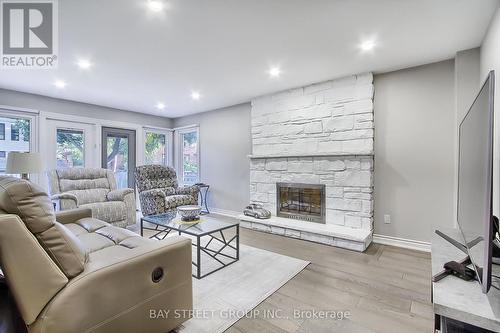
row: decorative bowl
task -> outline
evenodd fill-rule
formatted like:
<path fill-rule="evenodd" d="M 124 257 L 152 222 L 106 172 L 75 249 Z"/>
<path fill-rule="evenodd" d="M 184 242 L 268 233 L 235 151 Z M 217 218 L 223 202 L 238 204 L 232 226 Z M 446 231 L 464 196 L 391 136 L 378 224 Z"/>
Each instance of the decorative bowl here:
<path fill-rule="evenodd" d="M 201 207 L 200 206 L 192 205 L 188 205 L 184 206 L 181 206 L 177 207 L 177 211 L 181 217 L 182 220 L 186 221 L 190 221 L 195 220 L 198 218 L 201 211 Z"/>

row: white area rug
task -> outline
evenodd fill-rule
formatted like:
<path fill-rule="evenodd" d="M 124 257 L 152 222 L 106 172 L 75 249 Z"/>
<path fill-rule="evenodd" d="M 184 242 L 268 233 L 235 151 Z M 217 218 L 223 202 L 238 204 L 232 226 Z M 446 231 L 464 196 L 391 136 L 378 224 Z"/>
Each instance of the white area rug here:
<path fill-rule="evenodd" d="M 309 262 L 240 244 L 240 260 L 229 266 L 200 280 L 193 278 L 193 293 L 195 318 L 189 320 L 175 331 L 184 333 L 223 332 L 260 303 L 277 290 L 307 266 Z"/>

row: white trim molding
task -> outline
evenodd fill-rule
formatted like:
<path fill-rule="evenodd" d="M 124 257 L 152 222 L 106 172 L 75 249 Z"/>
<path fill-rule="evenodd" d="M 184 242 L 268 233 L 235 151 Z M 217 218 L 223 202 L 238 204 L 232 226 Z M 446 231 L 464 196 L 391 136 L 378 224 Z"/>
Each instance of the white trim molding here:
<path fill-rule="evenodd" d="M 394 246 L 414 250 L 426 252 L 431 252 L 431 244 L 428 242 L 419 241 L 389 236 L 384 235 L 374 234 L 373 237 L 373 242 L 380 244 Z"/>

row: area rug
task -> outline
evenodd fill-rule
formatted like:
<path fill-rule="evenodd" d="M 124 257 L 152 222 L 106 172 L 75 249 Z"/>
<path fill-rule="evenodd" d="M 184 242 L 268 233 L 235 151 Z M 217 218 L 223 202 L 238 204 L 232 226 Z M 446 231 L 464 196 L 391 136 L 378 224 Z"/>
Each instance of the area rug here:
<path fill-rule="evenodd" d="M 199 280 L 193 277 L 193 299 L 194 317 L 186 322 L 175 330 L 176 332 L 189 333 L 216 333 L 223 332 L 244 316 L 253 315 L 250 311 L 290 280 L 307 266 L 310 262 L 299 259 L 240 244 L 240 260 L 222 269 Z M 217 262 L 202 252 L 202 274 L 221 266 Z M 157 232 L 145 229 L 144 236 L 150 237 Z M 221 252 L 230 255 L 235 255 L 230 248 L 226 248 Z M 207 245 L 207 237 L 201 239 L 203 245 Z M 215 251 L 221 245 L 213 241 Z M 196 256 L 195 248 L 193 246 L 193 261 Z M 227 259 L 219 257 L 222 261 L 227 263 Z M 139 232 L 137 227 L 131 230 Z M 183 233 L 185 237 L 193 238 Z M 229 240 L 233 235 L 228 235 Z"/>
<path fill-rule="evenodd" d="M 307 266 L 310 262 L 240 244 L 240 260 L 229 266 L 200 280 L 193 278 L 193 294 L 195 318 L 189 320 L 175 331 L 184 333 L 208 333 L 223 332 L 272 294 Z"/>

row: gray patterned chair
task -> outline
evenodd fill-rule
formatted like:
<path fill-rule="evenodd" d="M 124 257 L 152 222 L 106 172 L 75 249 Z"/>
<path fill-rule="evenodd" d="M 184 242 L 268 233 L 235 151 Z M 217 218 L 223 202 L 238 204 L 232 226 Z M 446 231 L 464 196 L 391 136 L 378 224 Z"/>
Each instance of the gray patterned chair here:
<path fill-rule="evenodd" d="M 49 185 L 51 197 L 53 201 L 58 203 L 60 211 L 78 208 L 91 208 L 93 217 L 119 227 L 125 227 L 136 223 L 136 207 L 134 190 L 129 188 L 123 189 L 117 189 L 116 182 L 112 171 L 106 169 L 96 168 L 69 168 L 71 169 L 52 170 L 48 172 Z"/>
<path fill-rule="evenodd" d="M 190 186 L 179 188 L 175 170 L 173 168 L 160 165 L 144 165 L 136 168 L 135 173 L 136 184 L 139 192 L 139 196 L 142 212 L 144 216 L 160 214 L 176 208 L 183 205 L 197 205 L 199 189 L 197 186 Z"/>

